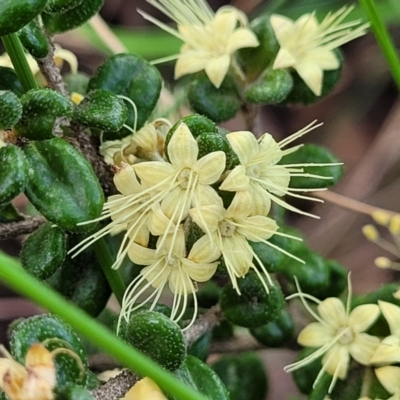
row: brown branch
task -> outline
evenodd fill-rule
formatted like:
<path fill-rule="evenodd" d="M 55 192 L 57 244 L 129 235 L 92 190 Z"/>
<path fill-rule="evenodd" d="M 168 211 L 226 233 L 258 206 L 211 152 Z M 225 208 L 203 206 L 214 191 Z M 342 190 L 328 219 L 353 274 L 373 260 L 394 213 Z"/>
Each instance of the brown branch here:
<path fill-rule="evenodd" d="M 49 47 L 49 52 L 45 58 L 37 59 L 36 60 L 38 64 L 40 71 L 44 77 L 49 87 L 57 91 L 65 96 L 68 96 L 68 93 L 66 85 L 63 80 L 59 68 L 55 65 L 54 54 L 54 43 L 52 38 L 48 37 Z"/>
<path fill-rule="evenodd" d="M 189 346 L 195 342 L 199 338 L 209 331 L 221 321 L 223 316 L 219 305 L 217 305 L 212 307 L 204 314 L 197 319 L 191 327 L 184 332 L 184 339 L 187 346 Z"/>
<path fill-rule="evenodd" d="M 45 222 L 47 222 L 45 218 L 41 216 L 37 216 L 33 217 L 24 216 L 24 219 L 20 221 L 0 224 L 0 240 L 4 240 L 12 237 L 16 237 L 23 234 L 28 234 L 32 232 Z"/>
<path fill-rule="evenodd" d="M 95 400 L 118 400 L 126 394 L 126 393 L 139 379 L 136 375 L 131 372 L 125 369 L 123 372 L 115 377 L 110 379 L 105 383 L 93 391 L 92 390 L 92 395 Z"/>
<path fill-rule="evenodd" d="M 247 335 L 238 335 L 231 339 L 226 340 L 222 341 L 216 341 L 211 344 L 209 351 L 210 354 L 231 353 L 236 353 L 248 351 L 252 351 L 264 348 L 264 346 L 260 344 L 257 340 L 250 335 L 246 334 Z"/>

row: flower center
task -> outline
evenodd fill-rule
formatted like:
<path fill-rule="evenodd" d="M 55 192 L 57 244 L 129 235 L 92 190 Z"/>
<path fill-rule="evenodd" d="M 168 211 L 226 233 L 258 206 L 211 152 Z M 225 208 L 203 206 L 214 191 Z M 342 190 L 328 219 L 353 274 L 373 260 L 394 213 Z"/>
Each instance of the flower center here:
<path fill-rule="evenodd" d="M 167 258 L 167 263 L 168 267 L 169 267 L 173 268 L 178 266 L 178 258 L 172 255 Z"/>
<path fill-rule="evenodd" d="M 340 335 L 341 335 L 338 341 L 341 345 L 346 345 L 350 343 L 354 340 L 354 335 L 350 327 L 346 326 L 344 326 L 339 328 L 337 334 Z"/>
<path fill-rule="evenodd" d="M 219 223 L 219 229 L 221 233 L 222 236 L 232 236 L 234 233 L 236 229 L 235 225 L 228 221 L 223 221 Z"/>
<path fill-rule="evenodd" d="M 182 189 L 187 189 L 188 186 L 191 173 L 191 171 L 189 168 L 186 168 L 182 169 L 178 176 L 177 181 L 178 179 L 179 184 Z"/>
<path fill-rule="evenodd" d="M 248 167 L 246 173 L 247 171 L 247 175 L 254 178 L 259 179 L 261 175 L 261 171 L 258 165 L 253 165 L 255 166 Z"/>

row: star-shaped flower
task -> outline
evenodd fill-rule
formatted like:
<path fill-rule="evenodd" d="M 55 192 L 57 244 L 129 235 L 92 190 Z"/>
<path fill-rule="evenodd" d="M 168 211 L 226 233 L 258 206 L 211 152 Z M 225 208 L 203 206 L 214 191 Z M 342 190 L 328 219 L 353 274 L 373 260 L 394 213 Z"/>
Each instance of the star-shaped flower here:
<path fill-rule="evenodd" d="M 375 322 L 380 312 L 378 305 L 374 304 L 361 305 L 350 311 L 351 297 L 351 285 L 349 281 L 349 289 L 346 307 L 339 298 L 328 298 L 322 301 L 300 291 L 288 298 L 300 297 L 305 307 L 318 322 L 312 322 L 301 331 L 298 337 L 298 344 L 309 347 L 319 348 L 309 356 L 286 367 L 287 372 L 296 370 L 308 364 L 323 355 L 322 362 L 322 368 L 314 383 L 314 387 L 325 372 L 333 376 L 328 392 L 331 393 L 338 378 L 346 379 L 351 358 L 363 365 L 370 365 L 370 359 L 379 344 L 379 339 L 364 332 Z M 317 305 L 318 314 L 312 310 L 306 299 L 314 301 Z"/>
<path fill-rule="evenodd" d="M 215 13 L 204 0 L 191 1 L 177 0 L 146 0 L 151 4 L 177 23 L 177 29 L 173 29 L 144 12 L 140 11 L 144 18 L 152 22 L 164 30 L 184 41 L 180 54 L 166 59 L 177 59 L 175 70 L 175 78 L 205 70 L 208 77 L 215 87 L 219 88 L 232 62 L 234 52 L 241 48 L 256 47 L 259 43 L 254 33 L 247 27 L 248 22 L 244 13 L 233 7 L 226 6 L 221 8 Z"/>
<path fill-rule="evenodd" d="M 278 227 L 273 219 L 259 215 L 249 216 L 252 202 L 251 195 L 247 192 L 239 192 L 235 196 L 230 206 L 225 210 L 222 204 L 216 204 L 203 206 L 196 208 L 192 208 L 189 213 L 193 220 L 206 234 L 195 243 L 192 250 L 206 249 L 213 253 L 222 254 L 224 262 L 234 288 L 239 292 L 239 288 L 237 282 L 237 278 L 244 277 L 251 267 L 255 270 L 258 275 L 259 273 L 253 262 L 253 257 L 255 258 L 265 274 L 269 278 L 268 273 L 262 263 L 249 245 L 248 240 L 270 244 L 267 240 L 276 233 Z M 264 279 L 260 280 L 264 283 Z M 268 293 L 268 287 L 266 289 Z"/>
<path fill-rule="evenodd" d="M 333 164 L 298 164 L 284 165 L 278 164 L 282 157 L 297 150 L 300 146 L 284 149 L 288 144 L 319 126 L 313 122 L 301 130 L 277 143 L 270 134 L 266 133 L 257 140 L 251 132 L 245 131 L 231 132 L 226 136 L 241 163 L 231 171 L 220 186 L 220 190 L 231 191 L 248 191 L 252 194 L 254 207 L 253 213 L 267 215 L 272 201 L 285 208 L 298 213 L 315 217 L 292 206 L 279 197 L 286 195 L 316 201 L 320 200 L 300 195 L 296 192 L 300 191 L 307 192 L 316 189 L 291 189 L 289 185 L 291 177 L 300 176 L 324 178 L 328 177 L 304 173 L 303 167 L 312 165 L 319 166 Z"/>
<path fill-rule="evenodd" d="M 0 350 L 7 358 L 0 358 L 0 388 L 3 390 L 10 400 L 53 400 L 55 397 L 53 390 L 56 384 L 56 369 L 52 357 L 52 353 L 39 343 L 35 343 L 29 349 L 26 354 L 24 366 L 15 361 L 4 347 L 0 345 Z"/>
<path fill-rule="evenodd" d="M 295 69 L 302 79 L 315 95 L 320 96 L 322 91 L 323 75 L 324 70 L 334 70 L 339 68 L 340 62 L 333 50 L 352 40 L 365 34 L 369 24 L 360 25 L 360 21 L 355 21 L 344 23 L 342 22 L 352 10 L 355 7 L 344 7 L 333 13 L 329 13 L 320 24 L 314 13 L 301 16 L 296 22 L 284 16 L 278 15 L 272 15 L 270 21 L 280 48 L 273 65 L 273 69 L 287 68 L 291 67 Z"/>
<path fill-rule="evenodd" d="M 196 282 L 204 282 L 210 279 L 215 273 L 218 263 L 214 262 L 218 257 L 218 253 L 205 248 L 195 247 L 186 255 L 185 235 L 181 226 L 176 232 L 159 237 L 156 249 L 151 249 L 132 243 L 129 248 L 129 257 L 134 263 L 147 266 L 141 270 L 139 276 L 131 282 L 124 295 L 120 317 L 129 320 L 130 313 L 139 308 L 146 302 L 154 298 L 151 309 L 155 306 L 167 282 L 171 291 L 174 295 L 171 318 L 176 321 L 181 319 L 186 308 L 188 295 L 195 294 L 197 287 Z M 143 302 L 137 303 L 138 298 L 150 287 L 156 289 Z M 194 311 L 192 323 L 197 313 L 197 301 L 194 295 Z"/>

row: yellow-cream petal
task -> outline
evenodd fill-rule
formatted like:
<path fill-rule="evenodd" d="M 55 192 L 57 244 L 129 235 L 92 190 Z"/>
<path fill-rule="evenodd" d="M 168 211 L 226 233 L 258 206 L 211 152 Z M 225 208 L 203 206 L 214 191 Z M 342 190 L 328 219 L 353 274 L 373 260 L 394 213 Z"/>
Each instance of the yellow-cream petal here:
<path fill-rule="evenodd" d="M 290 180 L 290 173 L 287 168 L 281 165 L 270 165 L 266 164 L 264 165 L 260 165 L 259 174 L 259 179 L 263 182 L 257 182 L 260 184 L 266 189 L 270 192 L 281 196 L 285 195 L 289 186 Z"/>
<path fill-rule="evenodd" d="M 220 250 L 216 244 L 215 235 L 210 236 L 204 235 L 194 243 L 187 258 L 196 263 L 209 263 L 215 261 L 219 258 L 221 254 Z"/>
<path fill-rule="evenodd" d="M 329 327 L 318 322 L 312 322 L 302 329 L 298 336 L 297 341 L 300 345 L 310 347 L 320 347 L 330 342 L 334 333 L 331 327 Z"/>
<path fill-rule="evenodd" d="M 346 312 L 343 303 L 337 298 L 327 298 L 317 305 L 318 312 L 322 319 L 330 326 L 337 328 L 347 325 L 347 321 Z"/>
<path fill-rule="evenodd" d="M 185 270 L 192 280 L 199 282 L 205 282 L 209 280 L 215 273 L 219 262 L 209 263 L 197 263 L 192 261 L 188 259 L 182 259 L 182 268 Z"/>
<path fill-rule="evenodd" d="M 257 140 L 251 132 L 247 131 L 238 131 L 236 132 L 232 132 L 226 135 L 226 139 L 227 138 L 233 150 L 237 155 L 242 165 L 246 166 L 255 158 L 256 158 L 259 152 L 259 146 Z"/>
<path fill-rule="evenodd" d="M 295 26 L 293 21 L 287 17 L 277 14 L 273 14 L 270 18 L 270 22 L 274 32 L 277 40 L 281 47 L 284 47 L 293 40 L 295 32 Z"/>
<path fill-rule="evenodd" d="M 139 182 L 138 182 L 134 168 L 130 164 L 122 163 L 120 168 L 115 174 L 113 179 L 117 189 L 119 192 L 126 196 L 136 194 L 140 192 L 142 188 Z"/>
<path fill-rule="evenodd" d="M 383 364 L 400 363 L 400 346 L 395 344 L 385 343 L 382 342 L 376 349 L 374 353 L 371 357 L 370 362 L 373 364 Z"/>
<path fill-rule="evenodd" d="M 321 67 L 315 63 L 311 62 L 301 63 L 294 66 L 295 69 L 305 83 L 316 96 L 320 96 L 322 91 L 323 75 L 323 71 Z"/>
<path fill-rule="evenodd" d="M 159 236 L 165 234 L 171 233 L 174 231 L 176 224 L 168 218 L 162 210 L 158 203 L 152 206 L 152 210 L 149 216 L 148 221 L 148 227 L 151 233 L 155 236 Z"/>
<path fill-rule="evenodd" d="M 217 230 L 219 222 L 224 218 L 225 212 L 224 208 L 219 205 L 209 205 L 190 209 L 189 213 L 194 222 L 205 232 L 212 233 Z"/>
<path fill-rule="evenodd" d="M 271 135 L 272 134 L 266 133 L 259 138 L 259 152 L 258 156 L 254 161 L 262 161 L 269 164 L 273 165 L 279 162 L 283 156 L 283 152 L 280 148 L 279 145 Z"/>
<path fill-rule="evenodd" d="M 275 221 L 270 218 L 262 216 L 250 216 L 252 217 L 240 218 L 235 220 L 239 225 L 236 230 L 239 234 L 243 235 L 246 239 L 257 242 L 261 239 L 268 240 L 277 231 L 278 227 Z"/>
<path fill-rule="evenodd" d="M 204 70 L 206 66 L 210 59 L 210 55 L 204 52 L 194 50 L 190 50 L 180 54 L 177 60 L 175 67 L 175 79 L 178 79 L 184 75 L 191 74 Z"/>
<path fill-rule="evenodd" d="M 227 218 L 239 218 L 248 216 L 252 210 L 253 202 L 252 194 L 248 191 L 237 191 L 231 203 L 226 211 L 225 216 Z"/>
<path fill-rule="evenodd" d="M 337 57 L 334 52 L 324 47 L 319 47 L 314 49 L 307 53 L 302 62 L 311 62 L 315 63 L 324 70 L 333 70 L 339 68 L 340 63 Z"/>
<path fill-rule="evenodd" d="M 208 185 L 215 183 L 220 177 L 225 168 L 226 162 L 226 156 L 224 152 L 220 151 L 216 151 L 206 155 L 200 159 L 192 166 L 194 171 L 197 172 L 199 181 L 201 184 Z"/>
<path fill-rule="evenodd" d="M 378 379 L 383 386 L 389 393 L 393 394 L 398 391 L 400 391 L 400 368 L 393 366 L 386 366 L 379 368 L 375 369 L 375 373 Z"/>
<path fill-rule="evenodd" d="M 136 170 L 135 171 L 140 179 L 143 186 L 149 187 L 154 186 L 164 181 L 165 181 L 164 186 L 168 186 L 172 180 L 176 172 L 176 168 L 172 165 L 166 162 L 152 161 L 154 162 L 148 162 L 136 164 L 132 167 Z"/>
<path fill-rule="evenodd" d="M 171 292 L 183 296 L 193 293 L 193 285 L 191 280 L 188 274 L 182 265 L 171 269 L 171 273 L 169 279 L 169 285 Z"/>
<path fill-rule="evenodd" d="M 227 45 L 227 53 L 231 54 L 239 49 L 244 48 L 255 47 L 259 46 L 259 42 L 257 38 L 253 32 L 249 29 L 245 28 L 238 28 L 229 38 Z"/>
<path fill-rule="evenodd" d="M 151 285 L 152 287 L 157 289 L 159 288 L 163 288 L 169 280 L 172 270 L 168 265 L 165 259 L 163 258 L 156 263 L 148 266 L 142 269 L 140 273 Z"/>
<path fill-rule="evenodd" d="M 331 349 L 327 351 L 322 360 L 322 363 L 327 372 L 333 376 L 334 375 L 341 379 L 345 379 L 347 375 L 348 368 L 350 359 L 349 353 L 346 347 L 336 344 Z"/>
<path fill-rule="evenodd" d="M 176 233 L 171 234 L 167 234 L 164 238 L 160 237 L 157 242 L 157 250 L 160 250 L 164 254 L 169 256 L 170 252 L 175 257 L 179 258 L 183 258 L 186 256 L 185 237 L 182 227 L 180 227 Z M 163 242 L 163 247 L 159 249 L 159 243 Z M 172 253 L 171 251 L 172 248 Z"/>
<path fill-rule="evenodd" d="M 246 170 L 243 165 L 239 165 L 232 170 L 224 180 L 219 187 L 220 190 L 229 191 L 245 191 L 249 189 L 249 185 L 250 181 L 249 177 L 246 174 Z"/>
<path fill-rule="evenodd" d="M 165 397 L 160 388 L 149 378 L 145 377 L 136 383 L 134 385 L 125 395 L 121 400 L 167 400 L 167 397 Z"/>
<path fill-rule="evenodd" d="M 211 186 L 200 184 L 198 184 L 195 189 L 195 193 L 192 199 L 192 207 L 199 207 L 205 205 L 218 205 L 222 206 L 223 204 L 221 197 L 217 193 Z"/>
<path fill-rule="evenodd" d="M 233 235 L 229 237 L 222 237 L 222 245 L 221 249 L 225 262 L 226 266 L 233 272 L 235 276 L 242 277 L 246 275 L 250 268 L 252 264 L 252 260 L 253 256 L 251 247 L 246 240 L 242 237 L 238 235 Z"/>
<path fill-rule="evenodd" d="M 230 55 L 225 54 L 215 58 L 213 58 L 208 61 L 205 68 L 205 71 L 208 77 L 215 87 L 218 88 L 220 87 L 228 71 L 230 65 L 231 59 Z"/>
<path fill-rule="evenodd" d="M 400 337 L 400 307 L 391 303 L 383 301 L 378 301 L 379 307 L 389 326 L 391 334 Z"/>
<path fill-rule="evenodd" d="M 187 191 L 180 188 L 181 187 L 175 187 L 169 194 L 165 196 L 161 203 L 161 208 L 164 214 L 176 224 L 180 223 L 183 219 L 187 217 L 190 205 L 190 203 L 188 200 Z"/>
<path fill-rule="evenodd" d="M 172 164 L 178 169 L 185 168 L 191 169 L 197 160 L 198 152 L 198 146 L 196 141 L 193 136 L 188 127 L 185 123 L 181 123 L 177 128 L 173 134 L 168 145 L 168 152 L 169 158 Z"/>
<path fill-rule="evenodd" d="M 284 48 L 281 48 L 278 52 L 273 64 L 273 69 L 282 69 L 290 67 L 296 65 L 297 60 L 291 52 Z"/>
<path fill-rule="evenodd" d="M 212 22 L 212 27 L 215 32 L 215 35 L 222 43 L 227 42 L 228 38 L 232 35 L 236 27 L 237 23 L 237 14 L 230 9 L 221 9 L 216 12 L 215 17 Z"/>
<path fill-rule="evenodd" d="M 380 313 L 379 306 L 375 304 L 364 304 L 366 305 L 361 305 L 353 309 L 349 315 L 348 322 L 349 326 L 356 332 L 363 332 L 369 328 L 377 319 Z"/>
<path fill-rule="evenodd" d="M 160 256 L 156 254 L 155 250 L 146 248 L 135 243 L 131 243 L 128 250 L 128 257 L 135 263 L 141 265 L 149 265 L 154 263 L 158 261 L 160 257 Z"/>
<path fill-rule="evenodd" d="M 350 343 L 348 348 L 351 356 L 359 363 L 363 365 L 369 365 L 372 357 L 379 344 L 379 340 L 377 337 L 363 333 L 357 333 L 353 341 Z"/>

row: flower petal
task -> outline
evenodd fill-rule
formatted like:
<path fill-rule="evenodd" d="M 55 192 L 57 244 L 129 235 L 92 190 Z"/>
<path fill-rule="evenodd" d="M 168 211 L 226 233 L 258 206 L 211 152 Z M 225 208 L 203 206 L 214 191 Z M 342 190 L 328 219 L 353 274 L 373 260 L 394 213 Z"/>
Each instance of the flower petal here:
<path fill-rule="evenodd" d="M 190 168 L 196 163 L 198 154 L 198 147 L 197 143 L 188 127 L 185 123 L 181 123 L 177 128 L 173 134 L 168 144 L 168 152 L 169 158 L 171 162 L 177 169 L 186 168 L 192 169 Z"/>
<path fill-rule="evenodd" d="M 334 332 L 331 327 L 329 327 L 318 322 L 312 322 L 302 329 L 298 336 L 297 341 L 300 345 L 310 347 L 320 347 L 330 342 L 333 338 Z"/>
<path fill-rule="evenodd" d="M 231 203 L 226 211 L 225 216 L 227 218 L 239 218 L 248 216 L 252 210 L 252 203 L 253 201 L 251 193 L 248 191 L 237 191 Z"/>
<path fill-rule="evenodd" d="M 215 273 L 219 262 L 209 263 L 197 263 L 192 261 L 188 259 L 182 259 L 182 268 L 186 271 L 190 278 L 198 282 L 205 282 L 209 280 Z"/>
<path fill-rule="evenodd" d="M 158 261 L 161 256 L 156 254 L 156 251 L 152 249 L 149 249 L 133 242 L 130 245 L 128 251 L 128 257 L 135 263 L 141 265 L 149 265 L 154 263 Z"/>
<path fill-rule="evenodd" d="M 371 364 L 381 364 L 400 363 L 400 348 L 398 339 L 393 341 L 387 339 L 396 338 L 392 336 L 384 339 L 381 344 L 377 347 L 375 352 L 372 356 L 370 360 Z"/>
<path fill-rule="evenodd" d="M 327 298 L 318 304 L 317 308 L 319 314 L 324 321 L 326 323 L 330 326 L 337 329 L 342 326 L 346 326 L 347 324 L 346 312 L 343 303 L 337 298 Z"/>
<path fill-rule="evenodd" d="M 237 155 L 240 161 L 240 163 L 246 167 L 254 158 L 256 158 L 259 152 L 259 146 L 258 142 L 252 132 L 246 131 L 235 131 L 237 132 L 232 132 L 226 135 L 226 137 L 231 145 L 233 150 Z"/>
<path fill-rule="evenodd" d="M 214 239 L 214 234 L 211 238 L 207 235 L 204 235 L 199 239 L 195 242 L 190 251 L 188 258 L 192 261 L 198 263 L 208 263 L 212 262 L 216 260 L 220 257 L 221 253 Z"/>
<path fill-rule="evenodd" d="M 317 63 L 311 62 L 297 64 L 293 66 L 305 83 L 316 96 L 320 96 L 322 91 L 323 74 L 323 70 Z"/>
<path fill-rule="evenodd" d="M 252 250 L 250 246 L 246 240 L 242 237 L 238 235 L 233 235 L 229 237 L 222 237 L 222 246 L 221 251 L 224 258 L 225 265 L 230 272 L 237 277 L 243 277 L 248 271 L 252 264 L 253 255 Z"/>
<path fill-rule="evenodd" d="M 295 26 L 294 21 L 285 16 L 274 14 L 270 18 L 270 22 L 275 35 L 277 40 L 281 47 L 281 48 L 286 46 L 294 40 Z"/>
<path fill-rule="evenodd" d="M 354 332 L 363 332 L 369 328 L 375 321 L 378 317 L 380 312 L 378 305 L 374 304 L 364 304 L 366 305 L 361 305 L 353 309 L 350 313 L 348 319 L 348 325 L 352 328 Z"/>
<path fill-rule="evenodd" d="M 212 187 L 207 185 L 203 185 L 199 183 L 196 188 L 194 196 L 193 196 L 191 205 L 195 207 L 199 207 L 204 205 L 218 205 L 222 206 L 223 204 L 221 197 L 217 193 Z"/>
<path fill-rule="evenodd" d="M 376 369 L 375 368 L 375 373 L 378 379 L 383 386 L 390 394 L 394 394 L 396 392 L 400 391 L 400 368 L 392 366 L 386 366 Z"/>
<path fill-rule="evenodd" d="M 193 293 L 194 286 L 188 274 L 185 270 L 182 265 L 177 268 L 176 267 L 172 269 L 169 279 L 169 286 L 172 293 L 178 294 L 182 296 L 186 296 L 189 294 Z"/>
<path fill-rule="evenodd" d="M 205 232 L 214 233 L 218 228 L 218 223 L 224 218 L 225 212 L 224 208 L 219 205 L 209 205 L 207 206 L 197 207 L 189 210 L 189 213 L 195 223 Z"/>
<path fill-rule="evenodd" d="M 154 161 L 152 162 L 148 162 L 136 164 L 132 167 L 136 170 L 135 171 L 140 179 L 143 186 L 148 187 L 155 186 L 160 183 L 164 181 L 164 186 L 168 186 L 171 181 L 176 173 L 176 168 L 169 163 L 165 162 Z"/>
<path fill-rule="evenodd" d="M 387 322 L 389 326 L 391 334 L 400 337 L 400 307 L 397 306 L 391 303 L 383 301 L 378 301 L 379 307 Z"/>
<path fill-rule="evenodd" d="M 278 227 L 276 223 L 273 219 L 267 217 L 261 216 L 252 216 L 250 217 L 242 218 L 234 220 L 240 225 L 236 229 L 237 232 L 248 240 L 258 242 L 262 239 L 266 240 L 270 238 L 277 231 Z"/>
<path fill-rule="evenodd" d="M 183 219 L 187 217 L 189 209 L 190 204 L 186 196 L 186 191 L 178 187 L 173 189 L 169 194 L 165 196 L 161 203 L 161 208 L 164 214 L 176 224 L 179 224 Z"/>
<path fill-rule="evenodd" d="M 210 59 L 210 55 L 202 51 L 191 50 L 181 53 L 178 58 L 175 67 L 175 79 L 178 79 L 184 75 L 191 74 L 204 70 Z"/>
<path fill-rule="evenodd" d="M 208 185 L 215 183 L 220 177 L 225 168 L 226 162 L 226 156 L 224 152 L 220 151 L 216 151 L 208 154 L 196 161 L 196 162 L 192 167 L 195 172 L 197 172 L 199 181 L 201 184 Z"/>
<path fill-rule="evenodd" d="M 351 356 L 359 363 L 363 365 L 370 365 L 371 361 L 371 357 L 372 357 L 380 342 L 378 338 L 374 336 L 364 333 L 360 333 L 355 335 L 354 340 L 350 343 L 348 348 Z"/>
<path fill-rule="evenodd" d="M 348 368 L 350 359 L 349 353 L 346 347 L 336 344 L 331 349 L 327 351 L 322 360 L 322 364 L 328 373 L 341 379 L 345 379 L 347 375 Z"/>
<path fill-rule="evenodd" d="M 119 192 L 126 196 L 136 194 L 142 191 L 142 187 L 138 181 L 136 175 L 134 168 L 130 165 L 122 162 L 121 164 L 121 168 L 117 170 L 116 174 L 115 174 L 113 179 L 117 189 Z"/>
<path fill-rule="evenodd" d="M 235 12 L 231 9 L 219 9 L 216 13 L 214 18 L 212 22 L 212 27 L 215 33 L 216 40 L 220 40 L 224 44 L 233 33 L 236 27 L 237 23 L 237 16 Z"/>
<path fill-rule="evenodd" d="M 219 187 L 220 190 L 229 191 L 245 191 L 249 189 L 249 185 L 250 181 L 249 177 L 246 174 L 246 170 L 243 165 L 239 165 L 232 170 L 224 180 Z"/>
<path fill-rule="evenodd" d="M 220 87 L 228 71 L 230 65 L 231 59 L 230 55 L 225 54 L 217 58 L 210 59 L 206 64 L 205 71 L 208 77 L 215 87 L 218 88 Z"/>
<path fill-rule="evenodd" d="M 282 69 L 294 66 L 296 65 L 297 61 L 293 54 L 285 48 L 281 48 L 278 53 L 274 61 L 272 69 Z"/>
<path fill-rule="evenodd" d="M 231 54 L 237 50 L 243 48 L 255 47 L 259 46 L 259 42 L 256 36 L 250 29 L 244 28 L 238 28 L 230 37 L 228 41 L 226 50 L 228 54 Z"/>
<path fill-rule="evenodd" d="M 337 57 L 334 52 L 326 48 L 322 47 L 317 48 L 309 51 L 305 56 L 302 62 L 310 62 L 315 63 L 324 70 L 334 70 L 340 67 L 340 63 Z"/>

